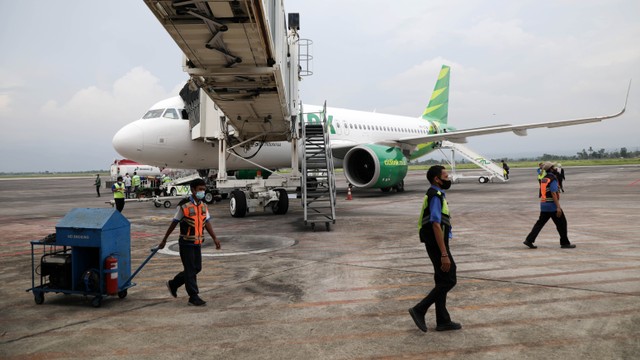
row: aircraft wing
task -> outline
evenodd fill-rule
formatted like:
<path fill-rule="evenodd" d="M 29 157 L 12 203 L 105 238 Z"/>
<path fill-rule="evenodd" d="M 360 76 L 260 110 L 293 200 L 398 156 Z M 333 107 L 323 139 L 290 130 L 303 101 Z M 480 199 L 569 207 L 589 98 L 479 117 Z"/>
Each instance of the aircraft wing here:
<path fill-rule="evenodd" d="M 347 140 L 331 140 L 331 150 L 334 157 L 339 159 L 343 159 L 348 151 L 359 144 L 355 142 Z"/>
<path fill-rule="evenodd" d="M 618 113 L 604 116 L 564 120 L 545 122 L 517 125 L 500 125 L 469 129 L 458 130 L 450 132 L 446 132 L 419 136 L 401 138 L 396 140 L 399 144 L 417 145 L 430 142 L 434 142 L 446 140 L 456 143 L 465 143 L 467 137 L 484 135 L 508 132 L 512 132 L 520 136 L 526 136 L 529 129 L 542 128 L 551 128 L 578 125 L 581 124 L 596 122 L 617 117 L 621 115 L 625 112 L 628 98 L 629 91 L 628 90 L 624 106 Z"/>

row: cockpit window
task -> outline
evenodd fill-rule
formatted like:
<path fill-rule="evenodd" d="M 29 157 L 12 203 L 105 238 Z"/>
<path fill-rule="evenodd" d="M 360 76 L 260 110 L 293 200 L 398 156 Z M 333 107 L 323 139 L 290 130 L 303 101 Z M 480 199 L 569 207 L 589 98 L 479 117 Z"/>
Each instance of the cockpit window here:
<path fill-rule="evenodd" d="M 179 117 L 177 111 L 174 109 L 170 108 L 166 110 L 163 116 L 165 118 L 175 119 L 179 119 Z"/>
<path fill-rule="evenodd" d="M 157 118 L 161 117 L 165 109 L 156 109 L 154 110 L 149 110 L 143 117 L 143 119 Z"/>

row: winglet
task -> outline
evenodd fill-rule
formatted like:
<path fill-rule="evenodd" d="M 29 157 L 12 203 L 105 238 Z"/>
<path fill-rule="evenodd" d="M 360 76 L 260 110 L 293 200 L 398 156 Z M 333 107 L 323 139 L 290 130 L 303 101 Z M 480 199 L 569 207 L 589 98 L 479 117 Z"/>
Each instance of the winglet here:
<path fill-rule="evenodd" d="M 630 78 L 630 79 L 627 92 L 625 101 L 624 106 L 622 111 L 623 113 L 626 109 L 627 104 L 630 91 L 632 80 L 632 78 Z"/>
<path fill-rule="evenodd" d="M 630 91 L 632 79 L 630 79 L 627 91 L 624 105 L 622 109 L 617 113 L 613 115 L 600 117 L 602 118 L 601 119 L 615 118 L 625 113 Z"/>

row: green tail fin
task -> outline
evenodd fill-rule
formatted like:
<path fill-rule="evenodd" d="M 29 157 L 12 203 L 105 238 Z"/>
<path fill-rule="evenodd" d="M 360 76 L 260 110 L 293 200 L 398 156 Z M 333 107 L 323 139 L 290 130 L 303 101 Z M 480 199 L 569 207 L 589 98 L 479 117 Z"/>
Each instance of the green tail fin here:
<path fill-rule="evenodd" d="M 422 115 L 422 118 L 428 120 L 435 120 L 442 124 L 446 124 L 448 119 L 448 106 L 449 90 L 450 68 L 449 66 L 443 65 L 440 72 L 433 92 L 428 105 Z"/>

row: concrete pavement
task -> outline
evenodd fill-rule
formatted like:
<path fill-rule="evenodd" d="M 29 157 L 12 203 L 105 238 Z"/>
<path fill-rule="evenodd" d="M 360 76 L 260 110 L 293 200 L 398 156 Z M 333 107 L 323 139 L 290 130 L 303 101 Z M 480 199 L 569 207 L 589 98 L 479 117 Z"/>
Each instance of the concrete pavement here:
<path fill-rule="evenodd" d="M 378 190 L 354 190 L 352 201 L 346 201 L 346 185 L 339 176 L 337 223 L 330 231 L 313 231 L 303 225 L 300 201 L 292 201 L 288 215 L 252 214 L 243 219 L 230 218 L 226 200 L 211 206 L 214 228 L 222 243 L 223 251 L 217 254 L 208 238 L 204 254 L 230 256 L 205 256 L 198 280 L 206 308 L 189 307 L 184 289 L 180 289 L 178 299 L 171 298 L 164 283 L 182 268 L 178 256 L 159 253 L 139 274 L 125 299 L 109 298 L 95 309 L 85 297 L 46 293 L 44 305 L 35 305 L 32 293 L 25 292 L 31 281 L 29 241 L 55 232 L 55 223 L 73 207 L 105 207 L 108 197 L 96 198 L 92 178 L 55 180 L 0 180 L 0 263 L 0 332 L 0 358 L 7 359 L 159 359 L 205 358 L 210 359 L 413 359 L 436 358 L 477 359 L 635 359 L 640 350 L 640 166 L 567 168 L 567 178 L 561 200 L 568 219 L 570 239 L 577 249 L 561 249 L 553 223 L 549 222 L 537 240 L 538 249 L 529 249 L 521 243 L 538 216 L 537 183 L 532 169 L 513 169 L 510 183 L 480 184 L 471 180 L 453 186 L 447 195 L 452 213 L 454 238 L 450 249 L 458 265 L 458 285 L 449 293 L 448 306 L 453 319 L 462 323 L 462 331 L 436 333 L 433 308 L 427 314 L 428 333 L 418 331 L 407 311 L 433 287 L 432 268 L 417 235 L 417 217 L 427 185 L 425 171 L 409 172 L 403 193 L 383 193 Z M 175 210 L 155 207 L 150 203 L 128 203 L 122 213 L 131 221 L 133 270 L 145 259 L 150 248 L 160 241 Z"/>

